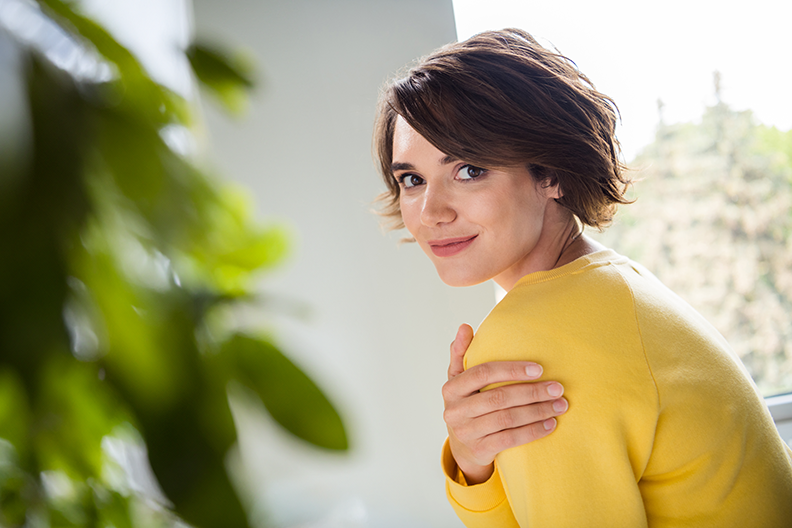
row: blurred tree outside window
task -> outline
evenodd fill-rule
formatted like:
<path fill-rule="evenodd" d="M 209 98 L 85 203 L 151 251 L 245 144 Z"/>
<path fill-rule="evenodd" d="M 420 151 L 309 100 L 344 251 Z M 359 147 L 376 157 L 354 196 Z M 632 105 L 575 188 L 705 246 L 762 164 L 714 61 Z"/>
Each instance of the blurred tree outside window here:
<path fill-rule="evenodd" d="M 75 5 L 59 0 L 0 0 L 0 387 L 0 527 L 91 526 L 135 527 L 191 525 L 206 527 L 249 527 L 243 494 L 226 470 L 226 458 L 236 442 L 236 430 L 226 394 L 230 384 L 257 395 L 273 418 L 296 437 L 327 450 L 347 450 L 347 436 L 339 414 L 319 388 L 258 329 L 238 328 L 231 316 L 240 306 L 263 306 L 265 299 L 252 293 L 256 278 L 282 261 L 289 240 L 283 227 L 256 224 L 246 192 L 217 182 L 178 145 L 191 135 L 194 110 L 183 98 L 153 81 L 137 60 L 100 25 L 81 14 Z M 252 84 L 250 71 L 224 51 L 196 43 L 185 51 L 198 79 L 229 108 L 237 111 Z"/>
<path fill-rule="evenodd" d="M 720 100 L 719 75 L 715 73 L 716 104 L 705 110 L 700 122 L 668 125 L 660 121 L 654 142 L 645 148 L 630 165 L 635 170 L 634 203 L 620 209 L 613 226 L 597 238 L 646 266 L 662 281 L 699 311 L 724 335 L 746 366 L 764 396 L 792 392 L 792 132 L 758 124 L 750 111 L 736 111 Z"/>

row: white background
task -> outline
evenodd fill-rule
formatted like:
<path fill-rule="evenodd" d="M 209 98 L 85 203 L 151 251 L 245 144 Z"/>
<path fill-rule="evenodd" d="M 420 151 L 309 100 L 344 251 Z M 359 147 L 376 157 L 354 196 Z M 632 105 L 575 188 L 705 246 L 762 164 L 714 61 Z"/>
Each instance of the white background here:
<path fill-rule="evenodd" d="M 613 98 L 621 111 L 623 123 L 618 132 L 627 162 L 652 140 L 658 119 L 657 100 L 663 100 L 665 122 L 693 121 L 700 117 L 706 104 L 714 104 L 713 72 L 720 71 L 722 78 L 722 100 L 736 109 L 751 109 L 760 122 L 787 130 L 792 128 L 792 106 L 790 102 L 792 38 L 788 27 L 792 18 L 792 2 L 777 0 L 755 0 L 748 2 L 705 0 L 670 0 L 648 2 L 640 0 L 568 0 L 546 1 L 492 0 L 453 0 L 460 40 L 483 30 L 517 26 L 553 45 L 574 61 L 599 90 Z"/>

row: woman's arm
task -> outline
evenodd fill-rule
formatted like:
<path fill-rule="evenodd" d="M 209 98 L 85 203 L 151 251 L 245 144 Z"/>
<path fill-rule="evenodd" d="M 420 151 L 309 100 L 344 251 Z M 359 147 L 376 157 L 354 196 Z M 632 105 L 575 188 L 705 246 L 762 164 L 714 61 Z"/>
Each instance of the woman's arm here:
<path fill-rule="evenodd" d="M 479 484 L 489 479 L 494 469 L 494 457 L 503 450 L 525 444 L 544 437 L 551 433 L 556 427 L 556 421 L 553 417 L 564 413 L 569 406 L 563 397 L 563 387 L 558 383 L 552 381 L 506 385 L 482 393 L 480 390 L 494 383 L 537 380 L 542 374 L 541 365 L 527 361 L 483 363 L 465 371 L 463 364 L 464 355 L 474 335 L 470 325 L 462 324 L 451 347 L 451 356 L 447 382 L 442 389 L 445 406 L 444 418 L 449 432 L 449 448 L 468 485 Z"/>
<path fill-rule="evenodd" d="M 446 410 L 444 416 L 448 426 L 449 438 L 443 448 L 443 469 L 447 477 L 446 488 L 449 501 L 459 517 L 469 528 L 480 527 L 519 528 L 514 516 L 493 460 L 500 451 L 527 443 L 550 434 L 556 428 L 556 421 L 553 417 L 566 411 L 568 404 L 561 396 L 564 387 L 554 382 L 507 385 L 482 393 L 478 392 L 493 383 L 528 381 L 541 377 L 542 369 L 538 364 L 526 361 L 493 362 L 476 366 L 465 372 L 464 355 L 473 338 L 473 332 L 469 325 L 461 325 L 451 348 L 451 357 L 448 372 L 448 380 L 443 389 Z"/>
<path fill-rule="evenodd" d="M 548 435 L 555 429 L 556 421 L 553 417 L 565 413 L 569 405 L 562 396 L 564 389 L 560 384 L 552 381 L 506 385 L 481 394 L 480 390 L 494 383 L 537 380 L 542 374 L 542 367 L 530 361 L 509 361 L 485 363 L 464 371 L 463 357 L 473 338 L 473 329 L 464 323 L 459 329 L 451 347 L 451 360 L 448 370 L 448 381 L 443 387 L 443 399 L 445 406 L 443 417 L 448 428 L 448 443 L 454 458 L 469 485 L 483 483 L 492 475 L 495 456 L 503 450 L 532 442 Z"/>

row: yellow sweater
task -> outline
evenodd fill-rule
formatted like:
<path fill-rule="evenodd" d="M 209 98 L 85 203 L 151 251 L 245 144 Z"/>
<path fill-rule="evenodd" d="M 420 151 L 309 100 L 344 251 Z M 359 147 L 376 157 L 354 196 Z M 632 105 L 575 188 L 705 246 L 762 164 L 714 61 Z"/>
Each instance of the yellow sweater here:
<path fill-rule="evenodd" d="M 443 458 L 449 500 L 466 527 L 683 527 L 791 527 L 792 523 L 792 452 L 782 441 L 763 402 L 738 359 L 718 332 L 690 307 L 642 267 L 610 250 L 590 254 L 558 269 L 525 275 L 482 323 L 466 355 L 466 368 L 488 361 L 533 360 L 544 366 L 543 379 L 562 382 L 570 409 L 559 418 L 557 430 L 545 438 L 498 454 L 495 474 L 485 483 L 467 487 L 445 445 Z"/>

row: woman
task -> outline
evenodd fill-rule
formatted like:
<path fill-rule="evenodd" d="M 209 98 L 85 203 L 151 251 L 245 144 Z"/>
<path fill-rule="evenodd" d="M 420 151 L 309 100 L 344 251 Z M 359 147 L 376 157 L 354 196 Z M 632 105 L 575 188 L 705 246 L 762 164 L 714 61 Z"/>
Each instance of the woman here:
<path fill-rule="evenodd" d="M 583 226 L 607 226 L 629 183 L 618 160 L 619 148 L 614 134 L 616 107 L 567 59 L 543 48 L 526 32 L 510 29 L 483 33 L 435 52 L 386 89 L 382 96 L 375 140 L 386 186 L 384 214 L 406 227 L 434 264 L 443 282 L 462 287 L 493 279 L 508 292 L 472 337 L 472 330 L 463 324 L 453 345 L 448 384 L 443 389 L 449 438 L 442 453 L 449 500 L 466 526 L 792 526 L 792 453 L 779 437 L 765 406 L 741 365 L 718 332 L 642 267 L 583 235 Z"/>

